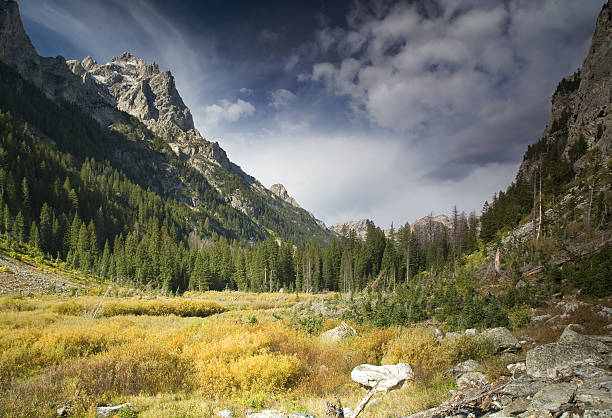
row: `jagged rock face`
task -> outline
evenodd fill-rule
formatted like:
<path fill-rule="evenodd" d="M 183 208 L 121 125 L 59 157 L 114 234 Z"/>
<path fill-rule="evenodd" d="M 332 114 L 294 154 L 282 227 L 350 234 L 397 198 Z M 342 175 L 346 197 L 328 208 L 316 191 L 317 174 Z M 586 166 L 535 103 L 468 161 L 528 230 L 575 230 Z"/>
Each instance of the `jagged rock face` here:
<path fill-rule="evenodd" d="M 280 199 L 294 206 L 299 208 L 300 206 L 294 198 L 290 196 L 285 188 L 282 184 L 278 183 L 271 186 L 270 189 L 271 192 Z"/>
<path fill-rule="evenodd" d="M 25 32 L 20 18 L 18 6 L 16 2 L 12 1 L 0 1 L 0 58 L 3 62 L 15 65 L 20 74 L 25 78 L 34 82 L 37 86 L 41 86 L 42 80 L 39 57 L 29 38 Z"/>
<path fill-rule="evenodd" d="M 103 65 L 99 65 L 92 57 L 86 57 L 82 62 L 74 61 L 68 62 L 73 74 L 79 75 L 90 74 L 96 83 L 106 86 L 116 101 L 117 108 L 136 117 L 152 130 L 161 135 L 168 136 L 179 136 L 183 140 L 199 136 L 194 126 L 192 116 L 176 89 L 174 78 L 169 71 L 160 72 L 158 65 L 154 63 L 148 65 L 145 61 L 126 52 Z"/>
<path fill-rule="evenodd" d="M 7 64 L 15 66 L 20 74 L 26 79 L 42 89 L 49 98 L 56 99 L 65 99 L 86 109 L 102 124 L 107 125 L 119 119 L 120 115 L 114 105 L 114 101 L 106 89 L 98 87 L 92 78 L 84 74 L 79 75 L 70 71 L 63 57 L 45 58 L 39 56 L 24 30 L 21 20 L 17 3 L 13 1 L 0 1 L 0 60 Z"/>
<path fill-rule="evenodd" d="M 609 0 L 603 7 L 599 15 L 589 51 L 579 71 L 574 75 L 564 78 L 560 83 L 552 98 L 552 107 L 550 119 L 542 137 L 549 145 L 562 140 L 567 136 L 565 155 L 567 155 L 569 148 L 582 137 L 587 141 L 590 149 L 598 148 L 604 155 L 612 156 L 612 81 L 611 77 L 612 59 L 612 4 Z M 517 173 L 516 182 L 530 181 L 538 163 L 525 157 Z M 579 170 L 585 163 L 584 159 L 575 162 L 575 168 Z"/>
<path fill-rule="evenodd" d="M 373 221 L 367 219 L 363 219 L 356 221 L 350 221 L 336 224 L 329 227 L 329 229 L 339 235 L 342 235 L 344 232 L 349 233 L 352 231 L 354 231 L 357 237 L 363 240 L 366 238 L 367 230 L 368 225 Z"/>

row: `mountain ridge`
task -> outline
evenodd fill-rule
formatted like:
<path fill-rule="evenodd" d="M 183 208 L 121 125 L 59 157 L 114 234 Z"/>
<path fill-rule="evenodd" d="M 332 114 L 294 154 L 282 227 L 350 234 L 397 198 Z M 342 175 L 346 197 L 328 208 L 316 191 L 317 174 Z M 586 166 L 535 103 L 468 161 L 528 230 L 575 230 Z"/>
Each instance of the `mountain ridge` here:
<path fill-rule="evenodd" d="M 156 63 L 149 64 L 129 53 L 123 53 L 102 66 L 89 56 L 81 61 L 73 60 L 66 61 L 63 57 L 49 58 L 40 57 L 23 28 L 17 3 L 11 0 L 0 2 L 0 60 L 15 67 L 21 76 L 38 87 L 52 100 L 65 100 L 81 107 L 105 128 L 109 128 L 137 141 L 150 149 L 159 137 L 179 160 L 172 164 L 174 157 L 166 155 L 167 173 L 173 173 L 172 165 L 183 164 L 196 170 L 219 194 L 226 204 L 246 216 L 265 234 L 272 233 L 286 240 L 305 243 L 313 236 L 322 241 L 329 239 L 332 234 L 323 223 L 307 211 L 286 201 L 277 199 L 276 195 L 230 160 L 219 143 L 206 140 L 194 126 L 190 110 L 185 105 L 176 88 L 171 71 L 161 71 Z M 177 178 L 173 180 L 169 178 L 163 183 L 168 187 L 160 192 L 180 192 L 177 197 L 196 208 L 206 200 L 185 179 Z M 128 115 L 135 118 L 144 128 L 130 121 Z"/>

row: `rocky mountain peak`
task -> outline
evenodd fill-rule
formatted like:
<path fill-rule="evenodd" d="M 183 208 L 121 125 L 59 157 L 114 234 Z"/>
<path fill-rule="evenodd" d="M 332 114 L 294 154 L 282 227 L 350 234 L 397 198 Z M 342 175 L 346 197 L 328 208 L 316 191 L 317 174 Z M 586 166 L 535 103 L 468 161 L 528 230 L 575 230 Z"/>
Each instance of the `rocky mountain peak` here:
<path fill-rule="evenodd" d="M 286 189 L 282 184 L 278 183 L 276 184 L 275 184 L 270 187 L 270 191 L 277 197 L 282 200 L 294 206 L 299 208 L 300 207 L 296 200 L 288 194 L 287 190 Z"/>
<path fill-rule="evenodd" d="M 79 62 L 71 62 L 70 67 L 73 73 L 80 76 L 87 72 L 99 85 L 106 87 L 115 100 L 118 109 L 138 118 L 149 128 L 156 133 L 174 138 L 180 142 L 200 137 L 194 126 L 192 115 L 182 99 L 176 88 L 174 78 L 169 71 L 160 72 L 158 65 L 154 63 L 148 64 L 142 59 L 136 57 L 128 52 L 124 53 L 111 59 L 108 63 L 100 65 L 89 56 Z"/>
<path fill-rule="evenodd" d="M 373 222 L 366 218 L 356 221 L 352 221 L 344 222 L 333 225 L 329 227 L 329 229 L 339 235 L 343 235 L 345 232 L 348 233 L 354 231 L 357 237 L 365 241 L 368 225 Z"/>

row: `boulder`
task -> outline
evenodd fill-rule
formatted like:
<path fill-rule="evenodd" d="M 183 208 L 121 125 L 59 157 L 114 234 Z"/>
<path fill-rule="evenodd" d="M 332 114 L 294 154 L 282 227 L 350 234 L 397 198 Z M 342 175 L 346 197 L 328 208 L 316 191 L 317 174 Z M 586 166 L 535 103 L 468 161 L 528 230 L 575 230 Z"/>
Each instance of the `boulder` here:
<path fill-rule="evenodd" d="M 606 344 L 600 341 L 595 338 L 585 335 L 580 334 L 571 329 L 572 323 L 565 328 L 565 329 L 559 339 L 560 342 L 571 342 L 576 343 L 587 346 L 592 348 L 598 352 L 603 354 L 612 351 Z"/>
<path fill-rule="evenodd" d="M 366 364 L 359 365 L 352 370 L 351 375 L 352 380 L 360 384 L 370 388 L 375 388 L 377 392 L 386 392 L 396 387 L 405 381 L 413 378 L 413 371 L 410 365 L 404 363 L 400 363 L 396 365 L 388 365 L 378 366 Z"/>
<path fill-rule="evenodd" d="M 458 387 L 475 386 L 481 386 L 485 385 L 489 383 L 487 376 L 482 373 L 473 371 L 471 372 L 467 372 L 461 375 L 456 381 Z"/>
<path fill-rule="evenodd" d="M 454 366 L 448 371 L 448 375 L 449 375 L 455 378 L 465 373 L 469 372 L 473 372 L 482 367 L 480 363 L 470 359 L 463 362 Z"/>
<path fill-rule="evenodd" d="M 233 418 L 233 412 L 230 410 L 223 410 L 216 413 L 216 416 L 224 418 Z"/>
<path fill-rule="evenodd" d="M 534 395 L 529 408 L 530 411 L 538 411 L 545 410 L 553 412 L 559 410 L 562 405 L 570 402 L 576 392 L 577 386 L 571 383 L 563 382 L 564 383 L 559 383 L 547 385 Z"/>
<path fill-rule="evenodd" d="M 586 407 L 590 409 L 605 410 L 612 411 L 612 394 L 606 390 L 591 388 L 580 387 L 577 391 L 575 395 L 575 401 L 578 402 L 584 403 Z"/>
<path fill-rule="evenodd" d="M 596 364 L 602 363 L 603 359 L 593 348 L 580 344 L 568 342 L 559 342 L 538 346 L 527 352 L 526 359 L 526 367 L 528 375 L 537 378 L 553 378 L 562 373 L 564 369 L 591 363 Z"/>
<path fill-rule="evenodd" d="M 261 412 L 253 413 L 247 415 L 247 418 L 287 418 L 287 415 L 280 411 L 276 410 L 262 410 Z"/>
<path fill-rule="evenodd" d="M 114 406 L 98 407 L 96 409 L 96 418 L 106 417 L 110 417 L 114 415 L 119 413 L 121 409 L 132 406 L 131 402 L 118 405 Z"/>
<path fill-rule="evenodd" d="M 507 328 L 501 327 L 496 328 L 488 329 L 479 334 L 481 338 L 491 341 L 493 344 L 496 352 L 509 351 L 520 349 L 521 347 L 518 341 L 510 332 Z"/>
<path fill-rule="evenodd" d="M 472 335 L 472 336 L 480 334 L 481 333 L 477 330 L 479 329 L 472 328 L 470 329 L 466 329 L 464 333 L 467 335 Z"/>
<path fill-rule="evenodd" d="M 357 331 L 353 328 L 348 325 L 343 321 L 340 325 L 334 328 L 324 332 L 321 336 L 322 339 L 329 342 L 335 342 L 340 341 L 349 337 L 357 335 Z"/>

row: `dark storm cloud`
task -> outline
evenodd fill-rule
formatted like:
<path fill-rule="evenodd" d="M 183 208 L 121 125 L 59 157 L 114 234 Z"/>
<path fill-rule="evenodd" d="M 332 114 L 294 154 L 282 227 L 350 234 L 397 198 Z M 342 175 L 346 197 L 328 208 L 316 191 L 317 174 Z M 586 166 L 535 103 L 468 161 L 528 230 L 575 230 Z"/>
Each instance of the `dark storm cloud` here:
<path fill-rule="evenodd" d="M 368 216 L 385 227 L 395 220 L 396 225 L 431 212 L 447 212 L 455 205 L 468 211 L 481 209 L 483 201 L 510 183 L 527 145 L 538 140 L 550 112 L 550 97 L 559 80 L 577 69 L 585 56 L 603 0 L 525 0 L 316 1 L 302 2 L 184 1 L 180 2 L 99 0 L 90 1 L 70 0 L 45 1 L 21 0 L 20 4 L 27 30 L 41 54 L 81 59 L 88 54 L 103 62 L 127 50 L 172 71 L 185 102 L 191 109 L 197 126 L 207 138 L 218 139 L 231 158 L 267 185 L 281 181 L 299 202 L 329 223 Z"/>

